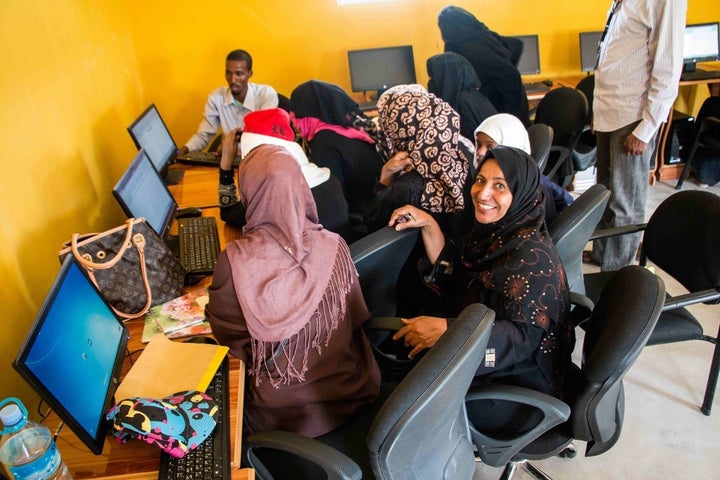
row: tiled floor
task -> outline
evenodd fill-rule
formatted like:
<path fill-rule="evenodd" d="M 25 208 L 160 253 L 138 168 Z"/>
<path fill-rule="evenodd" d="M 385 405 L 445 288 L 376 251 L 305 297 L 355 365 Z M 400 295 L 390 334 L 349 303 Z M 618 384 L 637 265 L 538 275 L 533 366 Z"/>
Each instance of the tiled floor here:
<path fill-rule="evenodd" d="M 595 457 L 584 457 L 584 442 L 575 442 L 579 454 L 573 459 L 555 457 L 534 463 L 555 480 L 572 479 L 610 480 L 625 479 L 641 479 L 645 480 L 673 478 L 692 479 L 720 479 L 720 390 L 714 399 L 712 416 L 706 417 L 699 409 L 704 393 L 713 346 L 707 342 L 695 341 L 645 348 L 625 379 L 625 416 L 622 434 L 617 444 L 606 453 Z M 701 320 L 707 334 L 717 336 L 720 315 L 720 306 L 690 306 L 690 310 Z M 657 205 L 668 196 L 676 192 L 673 181 L 657 183 L 650 187 L 646 216 L 650 215 Z M 477 464 L 474 480 L 499 478 L 503 469 Z M 668 292 L 676 294 L 683 292 L 682 287 L 658 272 L 665 282 Z M 691 181 L 684 183 L 683 189 L 700 188 Z M 720 195 L 720 185 L 705 189 Z M 523 473 L 513 478 L 524 479 L 531 478 Z"/>

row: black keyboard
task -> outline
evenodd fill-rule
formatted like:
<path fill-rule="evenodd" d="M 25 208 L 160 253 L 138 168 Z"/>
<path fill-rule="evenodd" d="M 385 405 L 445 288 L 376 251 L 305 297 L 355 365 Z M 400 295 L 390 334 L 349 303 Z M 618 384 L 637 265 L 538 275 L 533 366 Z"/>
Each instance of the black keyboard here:
<path fill-rule="evenodd" d="M 710 79 L 717 78 L 720 82 L 720 70 L 702 70 L 698 69 L 691 72 L 685 72 L 681 74 L 681 81 L 700 80 Z"/>
<path fill-rule="evenodd" d="M 219 167 L 220 161 L 220 156 L 209 152 L 199 151 L 194 152 L 189 152 L 176 158 L 177 162 L 188 165 L 209 166 Z M 237 167 L 242 159 L 237 155 L 233 161 L 233 167 Z"/>
<path fill-rule="evenodd" d="M 212 274 L 220 250 L 217 223 L 214 217 L 204 217 L 188 217 L 178 219 L 178 244 L 179 259 L 188 275 L 208 275 Z"/>
<path fill-rule="evenodd" d="M 366 101 L 358 103 L 358 105 L 361 111 L 365 112 L 366 111 L 373 110 L 377 108 L 377 102 L 375 101 Z"/>
<path fill-rule="evenodd" d="M 525 89 L 526 93 L 537 93 L 542 92 L 549 91 L 551 87 L 543 82 L 532 82 L 528 83 L 524 83 L 523 85 Z"/>
<path fill-rule="evenodd" d="M 219 408 L 216 427 L 210 436 L 193 450 L 189 451 L 182 459 L 175 458 L 166 453 L 162 453 L 158 476 L 158 480 L 222 480 L 230 478 L 231 461 L 230 444 L 230 418 L 229 409 L 231 405 L 229 398 L 229 361 L 226 356 L 205 392 L 214 399 Z"/>

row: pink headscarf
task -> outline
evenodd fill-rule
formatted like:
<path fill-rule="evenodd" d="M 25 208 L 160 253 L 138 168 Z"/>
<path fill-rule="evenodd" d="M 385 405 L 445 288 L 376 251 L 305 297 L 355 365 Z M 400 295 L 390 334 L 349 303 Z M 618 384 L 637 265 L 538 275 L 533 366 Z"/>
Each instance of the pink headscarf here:
<path fill-rule="evenodd" d="M 324 122 L 318 118 L 314 117 L 309 117 L 297 118 L 291 113 L 291 120 L 293 124 L 299 131 L 302 138 L 311 141 L 317 132 L 324 130 L 330 130 L 340 135 L 348 138 L 361 140 L 374 145 L 375 141 L 365 132 L 353 127 L 345 127 Z"/>
<path fill-rule="evenodd" d="M 317 210 L 309 187 L 292 155 L 280 146 L 262 145 L 253 150 L 241 163 L 238 174 L 238 187 L 247 208 L 243 238 L 235 241 L 227 246 L 235 292 L 250 334 L 254 360 L 250 371 L 259 383 L 261 370 L 267 371 L 273 386 L 303 380 L 307 365 L 307 355 L 310 348 L 321 349 L 346 313 L 346 295 L 357 275 L 346 244 L 335 234 L 323 229 L 318 223 Z M 270 375 L 268 353 L 279 350 L 282 360 L 273 361 L 275 371 Z M 297 345 L 298 332 L 306 328 L 307 345 Z"/>

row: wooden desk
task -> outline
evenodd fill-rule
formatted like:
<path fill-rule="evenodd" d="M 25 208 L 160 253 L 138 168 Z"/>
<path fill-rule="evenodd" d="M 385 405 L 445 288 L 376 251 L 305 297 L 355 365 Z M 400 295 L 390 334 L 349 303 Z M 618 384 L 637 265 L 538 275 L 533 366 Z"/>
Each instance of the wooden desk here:
<path fill-rule="evenodd" d="M 181 181 L 175 185 L 169 185 L 168 188 L 178 204 L 178 208 L 194 207 L 205 208 L 219 206 L 218 197 L 219 171 L 217 167 L 187 165 L 173 164 L 172 169 L 179 168 L 184 169 L 184 175 Z"/>
<path fill-rule="evenodd" d="M 666 164 L 666 152 L 667 142 L 671 140 L 670 135 L 673 110 L 672 108 L 669 113 L 667 121 L 661 125 L 658 135 L 658 141 L 657 154 L 655 160 L 655 168 L 651 176 L 651 185 L 656 180 L 661 181 L 665 180 L 678 179 L 680 176 L 684 167 L 684 163 Z M 680 80 L 679 87 L 705 85 L 716 83 L 720 83 L 720 78 L 709 78 L 711 79 L 688 80 Z M 720 62 L 707 62 L 699 65 L 699 68 L 705 70 L 720 70 Z M 682 112 L 685 113 L 693 113 L 691 112 Z"/>
<path fill-rule="evenodd" d="M 144 480 L 157 479 L 161 451 L 156 447 L 139 440 L 132 440 L 125 444 L 118 444 L 110 434 L 106 438 L 102 455 L 93 455 L 69 428 L 64 428 L 57 437 L 57 444 L 63 459 L 67 465 L 74 480 L 87 479 L 100 479 L 113 480 L 117 479 Z M 254 480 L 255 476 L 253 469 L 240 469 L 240 462 L 245 369 L 244 363 L 230 355 L 230 402 L 228 406 L 230 411 L 230 431 L 232 466 L 232 480 Z M 128 348 L 135 360 L 145 345 L 141 341 L 144 319 L 133 319 L 126 323 L 130 333 Z M 205 216 L 217 216 L 220 241 L 222 246 L 241 235 L 240 231 L 226 225 L 219 220 L 219 209 L 215 207 L 202 210 Z M 46 423 L 52 432 L 59 426 L 59 419 L 52 414 Z M 211 278 L 207 277 L 200 284 L 192 285 L 192 290 L 202 285 L 209 285 Z M 122 374 L 125 375 L 131 366 L 130 360 L 126 358 Z"/>

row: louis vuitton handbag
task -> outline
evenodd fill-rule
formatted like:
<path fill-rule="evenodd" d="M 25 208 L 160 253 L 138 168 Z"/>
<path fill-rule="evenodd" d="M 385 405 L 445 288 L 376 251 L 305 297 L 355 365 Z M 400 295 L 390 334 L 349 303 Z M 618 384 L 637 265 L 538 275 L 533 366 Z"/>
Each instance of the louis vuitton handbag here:
<path fill-rule="evenodd" d="M 153 306 L 166 302 L 181 295 L 185 272 L 178 260 L 143 218 L 130 218 L 123 225 L 101 233 L 84 235 L 73 234 L 70 242 L 66 243 L 59 254 L 61 260 L 72 253 L 76 260 L 88 273 L 91 279 L 119 317 L 126 320 L 142 316 Z"/>

